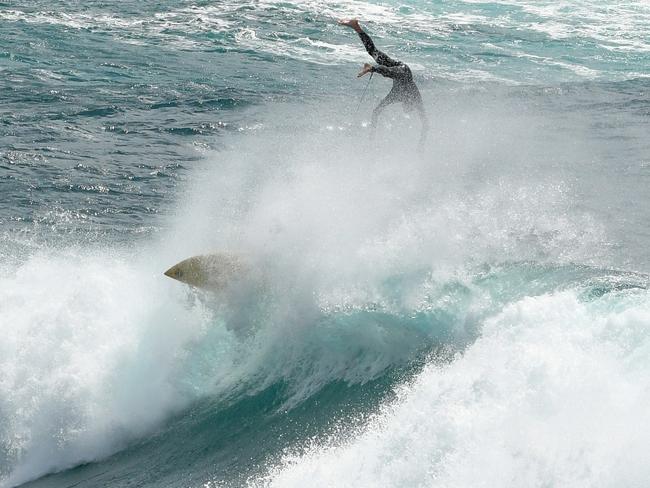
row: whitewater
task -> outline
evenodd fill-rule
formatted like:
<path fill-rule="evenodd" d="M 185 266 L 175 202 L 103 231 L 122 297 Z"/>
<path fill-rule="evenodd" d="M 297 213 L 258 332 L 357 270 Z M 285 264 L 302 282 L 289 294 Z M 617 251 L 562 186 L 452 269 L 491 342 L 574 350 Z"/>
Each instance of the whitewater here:
<path fill-rule="evenodd" d="M 449 2 L 200 1 L 124 2 L 0 2 L 0 487 L 303 487 L 616 487 L 649 485 L 650 411 L 650 138 L 650 6 L 643 2 L 460 0 Z M 381 76 L 357 80 L 356 73 L 369 59 L 355 34 L 335 20 L 356 15 L 381 49 L 410 65 L 423 96 L 431 125 L 424 152 L 416 151 L 420 120 L 394 105 L 383 114 L 374 140 L 368 126 L 372 110 L 391 87 Z M 216 251 L 239 252 L 264 273 L 264 283 L 247 282 L 235 299 L 215 296 L 164 277 L 163 271 L 186 257 Z"/>

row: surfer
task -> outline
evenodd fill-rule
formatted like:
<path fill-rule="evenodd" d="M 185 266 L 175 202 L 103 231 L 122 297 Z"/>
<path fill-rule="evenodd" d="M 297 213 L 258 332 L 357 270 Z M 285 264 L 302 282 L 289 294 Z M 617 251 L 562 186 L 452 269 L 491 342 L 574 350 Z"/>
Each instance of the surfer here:
<path fill-rule="evenodd" d="M 421 131 L 419 146 L 422 150 L 428 128 L 428 123 L 421 95 L 414 81 L 411 70 L 405 63 L 391 58 L 376 48 L 371 38 L 361 27 L 357 19 L 340 20 L 338 24 L 350 27 L 357 32 L 367 52 L 376 61 L 377 65 L 365 64 L 356 77 L 361 77 L 369 73 L 378 73 L 393 80 L 392 89 L 373 111 L 371 121 L 371 126 L 374 133 L 379 115 L 388 105 L 399 102 L 403 104 L 404 110 L 408 112 L 417 111 L 421 121 Z"/>

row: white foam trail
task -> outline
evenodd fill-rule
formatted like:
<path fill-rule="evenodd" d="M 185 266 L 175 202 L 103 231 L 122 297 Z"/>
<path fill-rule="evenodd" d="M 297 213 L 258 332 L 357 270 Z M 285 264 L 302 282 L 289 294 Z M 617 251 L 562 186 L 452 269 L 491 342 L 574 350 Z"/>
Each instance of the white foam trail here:
<path fill-rule="evenodd" d="M 480 339 L 461 357 L 448 366 L 429 365 L 412 384 L 400 389 L 398 402 L 385 408 L 360 435 L 339 434 L 326 445 L 313 447 L 304 455 L 288 455 L 266 478 L 253 482 L 252 486 L 317 486 L 338 487 L 367 486 L 391 487 L 408 486 L 464 487 L 491 486 L 565 486 L 586 487 L 643 486 L 650 478 L 646 454 L 650 445 L 650 414 L 646 406 L 650 400 L 650 296 L 646 291 L 614 293 L 592 302 L 582 302 L 573 291 L 526 298 L 507 307 L 486 322 Z"/>

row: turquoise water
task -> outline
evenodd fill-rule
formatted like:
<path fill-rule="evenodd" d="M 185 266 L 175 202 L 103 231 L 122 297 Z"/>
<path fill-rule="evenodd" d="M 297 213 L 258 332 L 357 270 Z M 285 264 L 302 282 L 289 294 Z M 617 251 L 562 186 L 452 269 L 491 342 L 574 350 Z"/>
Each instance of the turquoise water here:
<path fill-rule="evenodd" d="M 70 2 L 0 2 L 0 487 L 40 487 L 423 486 L 643 486 L 648 484 L 650 303 L 650 210 L 650 7 L 644 3 L 583 1 L 327 2 Z M 355 34 L 334 20 L 357 15 L 380 48 L 411 65 L 432 125 L 423 154 L 415 150 L 420 123 L 396 105 L 383 114 L 374 140 L 367 125 L 373 108 L 391 87 L 387 79 L 354 77 L 368 58 Z M 250 282 L 236 301 L 196 292 L 161 275 L 184 257 L 215 250 L 240 251 L 266 271 L 263 287 Z"/>

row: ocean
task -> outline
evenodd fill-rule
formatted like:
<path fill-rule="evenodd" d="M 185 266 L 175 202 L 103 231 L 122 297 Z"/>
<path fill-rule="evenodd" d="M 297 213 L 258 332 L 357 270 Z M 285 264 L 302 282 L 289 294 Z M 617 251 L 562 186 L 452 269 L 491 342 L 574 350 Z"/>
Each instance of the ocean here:
<path fill-rule="evenodd" d="M 650 117 L 650 3 L 642 1 L 456 0 L 449 1 L 113 0 L 0 0 L 0 487 L 202 487 L 643 487 L 650 483 Z M 417 149 L 421 121 L 395 104 L 385 110 L 373 135 L 369 123 L 373 109 L 391 88 L 391 81 L 380 76 L 355 77 L 364 62 L 372 62 L 355 33 L 335 21 L 356 16 L 381 50 L 411 66 L 430 122 L 424 150 Z M 264 272 L 263 283 L 248 283 L 233 300 L 195 289 L 162 275 L 167 268 L 188 257 L 218 251 L 237 253 Z"/>

